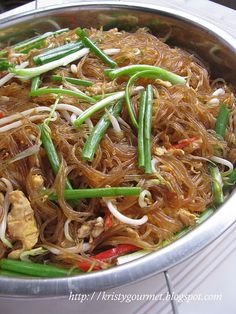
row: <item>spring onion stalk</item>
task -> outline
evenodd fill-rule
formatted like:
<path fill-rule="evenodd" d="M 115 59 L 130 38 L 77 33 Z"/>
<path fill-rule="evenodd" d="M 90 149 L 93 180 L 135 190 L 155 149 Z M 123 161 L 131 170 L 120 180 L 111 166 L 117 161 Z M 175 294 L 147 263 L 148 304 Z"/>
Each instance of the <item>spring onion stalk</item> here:
<path fill-rule="evenodd" d="M 236 170 L 233 170 L 229 176 L 228 175 L 229 183 L 234 184 L 236 181 Z"/>
<path fill-rule="evenodd" d="M 218 168 L 218 167 L 210 165 L 209 164 L 209 169 L 212 179 L 212 189 L 214 197 L 214 201 L 215 205 L 219 205 L 223 203 L 224 201 L 223 189 L 222 191 L 223 184 L 221 174 Z"/>
<path fill-rule="evenodd" d="M 84 86 L 92 86 L 93 84 L 93 82 L 87 80 L 83 80 L 75 78 L 68 77 L 64 77 L 57 75 L 52 75 L 51 78 L 52 81 L 56 81 L 63 82 L 63 80 L 64 80 L 72 84 Z"/>
<path fill-rule="evenodd" d="M 41 83 L 40 76 L 37 76 L 33 78 L 31 82 L 31 92 L 38 90 L 39 87 Z"/>
<path fill-rule="evenodd" d="M 130 117 L 132 123 L 134 127 L 138 129 L 138 125 L 133 108 L 130 97 L 131 86 L 133 81 L 133 77 L 131 77 L 126 86 L 125 91 L 125 96 L 126 104 Z"/>
<path fill-rule="evenodd" d="M 151 138 L 152 118 L 152 113 L 153 93 L 153 89 L 151 85 L 148 85 L 147 88 L 146 100 L 146 104 L 144 120 L 144 149 L 145 163 L 144 167 L 145 169 L 145 173 L 152 173 L 151 153 Z"/>
<path fill-rule="evenodd" d="M 95 153 L 100 142 L 107 130 L 111 123 L 111 122 L 107 113 L 102 116 L 102 117 L 98 122 L 87 139 L 82 151 L 82 155 L 84 159 L 91 161 L 93 160 L 94 156 Z M 111 107 L 108 111 L 111 114 L 116 117 L 120 114 L 122 107 L 122 101 L 120 100 L 116 105 Z"/>
<path fill-rule="evenodd" d="M 79 46 L 77 45 L 81 45 L 81 42 L 77 41 L 78 42 L 70 42 L 60 46 L 58 46 L 54 48 L 47 48 L 47 49 L 44 53 L 40 54 L 43 56 L 49 55 L 53 53 L 61 53 L 63 51 L 69 50 L 74 48 L 77 47 Z M 36 57 L 40 56 L 40 55 L 36 55 L 38 56 L 34 56 Z"/>
<path fill-rule="evenodd" d="M 218 136 L 224 139 L 227 126 L 229 119 L 229 110 L 226 106 L 226 105 L 222 104 L 220 107 L 219 113 L 216 122 L 215 127 L 215 131 Z M 223 203 L 224 197 L 222 187 L 223 184 L 221 175 L 217 167 L 213 168 L 211 165 L 210 170 L 211 174 L 213 178 L 213 182 L 212 187 L 216 202 L 216 203 L 221 204 L 222 201 Z M 231 173 L 229 173 L 227 180 L 224 185 L 224 189 L 226 190 L 232 185 L 236 182 L 236 171 L 231 169 Z"/>
<path fill-rule="evenodd" d="M 68 30 L 69 29 L 63 29 L 65 30 L 60 30 L 53 32 L 49 32 L 42 35 L 39 35 L 21 42 L 20 43 L 10 47 L 10 48 L 20 52 L 21 53 L 26 54 L 33 49 L 39 49 L 43 47 L 44 45 L 45 39 L 47 39 L 47 37 L 54 35 L 54 36 Z M 0 53 L 0 55 L 4 55 L 8 53 L 6 52 L 8 51 L 4 50 Z"/>
<path fill-rule="evenodd" d="M 226 191 L 236 183 L 236 170 L 234 169 L 225 179 L 224 186 L 224 190 L 226 190 Z"/>
<path fill-rule="evenodd" d="M 27 47 L 43 40 L 44 40 L 50 36 L 54 36 L 60 34 L 69 30 L 68 28 L 64 28 L 66 29 L 62 29 L 52 32 L 48 32 L 41 35 L 39 35 L 21 42 L 18 43 L 11 47 L 13 49 L 17 51 L 21 50 L 23 48 Z"/>
<path fill-rule="evenodd" d="M 0 71 L 4 71 L 9 69 L 9 68 L 13 66 L 12 64 L 8 62 L 6 58 L 0 58 Z"/>
<path fill-rule="evenodd" d="M 216 134 L 222 138 L 224 139 L 227 126 L 229 119 L 229 109 L 225 106 L 227 105 L 222 104 L 220 107 L 220 109 L 216 122 L 215 126 L 215 130 Z"/>
<path fill-rule="evenodd" d="M 56 150 L 50 135 L 50 128 L 45 124 L 41 124 L 40 127 L 41 134 L 41 138 L 42 144 L 44 148 L 48 158 L 54 174 L 56 175 L 58 173 L 60 166 L 60 161 Z M 65 186 L 68 189 L 72 189 L 72 187 L 68 179 L 66 179 Z"/>
<path fill-rule="evenodd" d="M 52 70 L 61 66 L 65 66 L 72 62 L 81 58 L 90 52 L 88 48 L 84 48 L 82 49 L 62 58 L 43 65 L 26 69 L 21 69 L 11 68 L 10 71 L 12 73 L 23 79 L 29 79 L 47 72 Z"/>
<path fill-rule="evenodd" d="M 14 272 L 0 269 L 0 276 L 14 277 L 18 277 L 20 276 L 25 277 L 29 277 L 31 276 L 24 275 Z"/>
<path fill-rule="evenodd" d="M 85 46 L 80 42 L 75 42 L 77 43 L 72 43 L 61 46 L 50 50 L 44 53 L 37 55 L 33 57 L 33 60 L 36 65 L 43 65 L 48 63 L 62 58 L 80 50 Z"/>
<path fill-rule="evenodd" d="M 32 249 L 28 251 L 25 251 L 20 254 L 20 259 L 23 261 L 27 262 L 31 262 L 31 259 L 30 261 L 29 256 L 35 256 L 43 254 L 49 251 L 41 247 L 37 247 L 39 248 Z"/>
<path fill-rule="evenodd" d="M 31 90 L 31 92 L 29 94 L 30 96 L 35 97 L 42 95 L 49 94 L 53 94 L 66 95 L 78 98 L 88 102 L 94 103 L 95 101 L 95 99 L 89 96 L 82 92 L 76 92 L 71 90 L 56 88 L 42 88 L 35 90 Z"/>
<path fill-rule="evenodd" d="M 49 50 L 39 55 L 36 55 L 33 59 L 34 63 L 37 65 L 42 65 L 61 58 L 72 53 L 77 51 L 83 48 L 84 46 L 82 43 L 77 41 L 78 42 L 72 42 Z M 116 49 L 110 48 L 112 49 L 107 49 L 103 50 L 104 53 L 108 55 L 112 55 L 116 54 L 120 52 L 120 49 Z"/>
<path fill-rule="evenodd" d="M 83 112 L 74 122 L 74 126 L 78 128 L 79 126 L 93 114 L 98 111 L 106 107 L 111 104 L 115 101 L 122 99 L 125 95 L 125 91 L 121 91 L 116 93 L 101 100 Z M 135 90 L 134 88 L 134 92 L 136 92 L 143 89 L 143 87 L 137 87 Z"/>
<path fill-rule="evenodd" d="M 128 110 L 131 118 L 131 122 L 133 123 L 134 127 L 138 128 L 138 125 L 135 116 L 130 98 L 130 91 L 136 79 L 140 78 L 141 77 L 153 79 L 159 79 L 160 77 L 159 72 L 158 72 L 154 70 L 146 70 L 138 72 L 131 76 L 126 86 L 126 90 L 125 88 L 126 93 L 125 97 Z"/>
<path fill-rule="evenodd" d="M 0 87 L 2 86 L 9 81 L 14 77 L 15 77 L 15 74 L 13 73 L 8 73 L 8 74 L 0 79 Z M 15 68 L 16 70 L 20 70 L 25 68 L 30 64 L 28 63 L 30 62 L 26 61 L 22 63 L 21 64 L 16 66 Z"/>
<path fill-rule="evenodd" d="M 153 71 L 153 76 L 155 72 L 156 77 L 165 81 L 168 81 L 173 84 L 180 84 L 185 86 L 186 82 L 185 78 L 175 74 L 162 68 L 156 66 L 146 65 L 129 65 L 131 66 L 126 66 L 121 68 L 115 69 L 108 69 L 104 70 L 104 72 L 110 79 L 114 79 L 120 76 L 127 76 L 125 75 L 131 76 L 141 71 L 146 71 L 150 70 Z"/>
<path fill-rule="evenodd" d="M 0 57 L 4 57 L 7 53 L 7 50 L 1 50 L 0 53 Z"/>
<path fill-rule="evenodd" d="M 30 46 L 25 48 L 22 50 L 20 50 L 20 53 L 25 54 L 26 54 L 32 50 L 35 49 L 39 49 L 43 48 L 44 44 L 44 41 L 39 41 L 41 42 L 36 42 L 35 44 L 31 45 Z"/>
<path fill-rule="evenodd" d="M 38 277 L 45 277 L 49 278 L 58 277 L 63 277 L 73 275 L 77 275 L 81 273 L 82 272 L 77 269 L 77 270 L 70 271 L 69 269 L 56 267 L 57 266 L 43 264 L 35 263 L 30 263 L 26 261 L 13 260 L 4 258 L 0 260 L 0 269 L 12 272 Z"/>
<path fill-rule="evenodd" d="M 84 45 L 84 46 L 88 48 L 105 63 L 109 65 L 112 69 L 113 68 L 117 66 L 117 63 L 110 58 L 101 50 L 88 38 L 86 32 L 83 30 L 79 28 L 76 31 L 76 33 L 80 38 Z"/>
<path fill-rule="evenodd" d="M 144 167 L 145 165 L 144 143 L 144 127 L 145 129 L 144 121 L 146 105 L 146 99 L 147 95 L 145 90 L 143 93 L 142 91 L 141 98 L 139 108 L 139 119 L 138 138 L 138 159 L 139 167 Z"/>
<path fill-rule="evenodd" d="M 141 187 L 111 187 L 107 188 L 102 188 L 80 189 L 75 189 L 71 190 L 67 189 L 64 192 L 64 196 L 65 200 L 76 200 L 84 198 L 109 197 L 128 196 L 139 195 L 141 191 Z M 53 201 L 57 200 L 57 194 L 48 190 L 43 191 L 48 195 L 48 199 Z"/>

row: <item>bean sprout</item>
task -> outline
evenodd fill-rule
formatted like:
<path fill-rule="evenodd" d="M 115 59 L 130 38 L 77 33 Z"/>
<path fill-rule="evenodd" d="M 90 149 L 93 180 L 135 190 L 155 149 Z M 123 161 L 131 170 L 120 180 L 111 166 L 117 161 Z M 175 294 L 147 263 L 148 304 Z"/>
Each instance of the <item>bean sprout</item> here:
<path fill-rule="evenodd" d="M 120 221 L 124 223 L 132 225 L 137 225 L 135 226 L 141 225 L 147 222 L 148 218 L 145 214 L 141 219 L 133 219 L 125 216 L 118 211 L 116 206 L 110 201 L 105 200 L 105 202 L 107 206 L 110 211 L 114 216 L 115 217 Z"/>

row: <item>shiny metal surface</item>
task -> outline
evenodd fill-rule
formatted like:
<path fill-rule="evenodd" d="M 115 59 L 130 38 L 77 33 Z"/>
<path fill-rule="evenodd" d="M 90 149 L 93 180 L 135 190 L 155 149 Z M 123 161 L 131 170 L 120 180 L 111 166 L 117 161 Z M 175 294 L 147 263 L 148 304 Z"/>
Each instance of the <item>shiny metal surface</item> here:
<path fill-rule="evenodd" d="M 168 43 L 181 47 L 197 56 L 208 68 L 212 77 L 222 77 L 235 87 L 236 83 L 235 73 L 236 67 L 236 40 L 222 30 L 203 20 L 177 10 L 151 5 L 135 5 L 120 1 L 101 1 L 97 2 L 80 3 L 40 9 L 34 12 L 27 12 L 23 15 L 0 21 L 0 38 L 1 46 L 8 43 L 13 34 L 16 41 L 22 40 L 25 36 L 29 36 L 30 30 L 42 32 L 56 28 L 67 27 L 73 28 L 79 25 L 85 27 L 94 27 L 103 26 L 107 28 L 115 26 L 131 30 L 137 27 L 148 26 L 155 35 L 162 36 L 169 35 Z M 31 279 L 0 277 L 0 295 L 15 296 L 46 297 L 69 295 L 70 291 L 77 293 L 87 293 L 104 290 L 146 278 L 154 274 L 164 271 L 181 262 L 196 253 L 218 237 L 231 225 L 236 221 L 235 201 L 236 196 L 234 191 L 223 206 L 217 210 L 215 214 L 205 222 L 185 236 L 169 246 L 133 262 L 106 270 L 69 278 L 51 279 Z"/>
<path fill-rule="evenodd" d="M 164 270 L 165 281 L 166 279 L 166 284 L 168 289 L 169 295 L 171 295 L 172 296 L 174 292 L 174 288 L 173 288 L 170 276 L 168 270 L 166 270 L 165 272 Z M 179 314 L 177 303 L 175 299 L 174 298 L 170 298 L 172 299 L 170 300 L 173 314 Z"/>

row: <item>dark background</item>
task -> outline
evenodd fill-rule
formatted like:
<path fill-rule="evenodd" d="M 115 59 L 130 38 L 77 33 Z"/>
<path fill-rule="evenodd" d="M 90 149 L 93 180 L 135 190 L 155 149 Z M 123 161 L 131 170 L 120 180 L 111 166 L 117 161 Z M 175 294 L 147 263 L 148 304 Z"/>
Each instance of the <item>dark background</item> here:
<path fill-rule="evenodd" d="M 2 10 L 5 11 L 16 7 L 27 3 L 31 1 L 23 0 L 0 0 L 0 5 Z M 229 7 L 233 9 L 236 9 L 236 0 L 210 0 L 212 1 Z"/>
<path fill-rule="evenodd" d="M 217 0 L 215 1 L 215 0 L 211 2 L 215 2 L 229 7 L 233 9 L 236 9 L 236 0 Z"/>

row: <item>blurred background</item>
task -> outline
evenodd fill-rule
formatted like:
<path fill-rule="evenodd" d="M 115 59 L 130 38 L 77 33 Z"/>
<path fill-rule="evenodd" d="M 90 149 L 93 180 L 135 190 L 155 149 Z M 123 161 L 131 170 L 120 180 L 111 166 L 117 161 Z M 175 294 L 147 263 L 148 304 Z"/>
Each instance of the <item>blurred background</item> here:
<path fill-rule="evenodd" d="M 2 1 L 0 0 L 0 6 L 2 11 L 6 11 L 17 7 L 18 6 L 31 2 L 32 1 L 22 0 L 8 0 Z M 236 9 L 236 1 L 234 0 L 209 0 L 215 2 L 217 2 L 216 3 L 224 5 L 233 9 Z"/>

